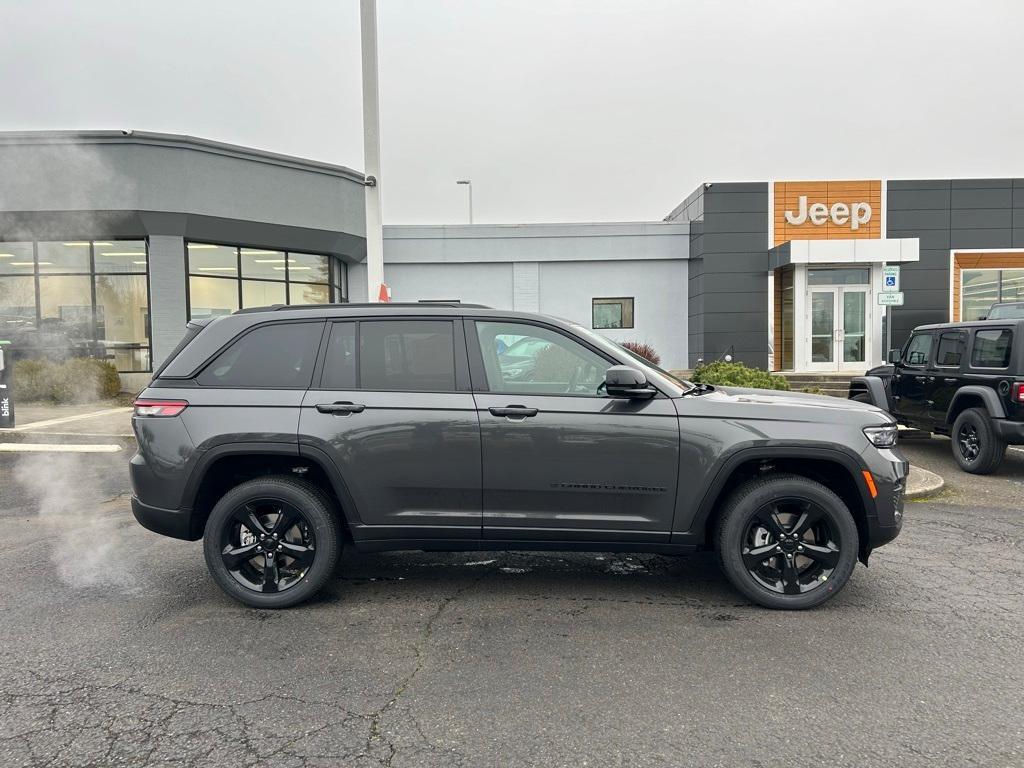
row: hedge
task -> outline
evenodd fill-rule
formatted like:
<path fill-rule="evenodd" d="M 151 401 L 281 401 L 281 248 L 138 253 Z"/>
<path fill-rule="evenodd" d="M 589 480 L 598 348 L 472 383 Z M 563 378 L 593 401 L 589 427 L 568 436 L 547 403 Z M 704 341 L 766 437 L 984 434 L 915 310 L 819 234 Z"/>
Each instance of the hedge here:
<path fill-rule="evenodd" d="M 697 367 L 690 378 L 693 382 L 729 386 L 782 390 L 790 390 L 790 385 L 784 377 L 773 375 L 767 371 L 756 368 L 750 368 L 742 363 L 718 361 Z"/>
<path fill-rule="evenodd" d="M 85 358 L 75 358 L 59 363 L 46 360 L 16 360 L 14 366 L 14 392 L 19 401 L 42 401 L 62 404 L 89 402 L 117 397 L 122 387 L 115 366 L 107 361 Z"/>

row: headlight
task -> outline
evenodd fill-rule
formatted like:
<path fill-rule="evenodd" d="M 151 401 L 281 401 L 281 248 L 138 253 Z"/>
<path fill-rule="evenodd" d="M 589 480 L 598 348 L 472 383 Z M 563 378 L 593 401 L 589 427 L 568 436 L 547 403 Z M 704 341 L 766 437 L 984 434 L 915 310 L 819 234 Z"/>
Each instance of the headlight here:
<path fill-rule="evenodd" d="M 891 425 L 866 427 L 863 431 L 868 440 L 877 447 L 882 448 L 886 448 L 895 446 L 897 439 L 898 427 L 894 424 Z"/>

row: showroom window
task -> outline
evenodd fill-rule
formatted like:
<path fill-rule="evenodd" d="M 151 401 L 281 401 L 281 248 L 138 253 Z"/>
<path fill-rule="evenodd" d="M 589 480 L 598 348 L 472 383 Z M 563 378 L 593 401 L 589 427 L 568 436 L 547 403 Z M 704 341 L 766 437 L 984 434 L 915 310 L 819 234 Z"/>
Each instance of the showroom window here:
<path fill-rule="evenodd" d="M 189 242 L 187 246 L 189 311 L 191 319 L 229 314 L 241 308 L 282 304 L 322 304 L 341 301 L 344 295 L 344 266 L 329 256 L 292 252 L 256 247 L 234 246 Z"/>
<path fill-rule="evenodd" d="M 964 269 L 961 274 L 961 320 L 966 321 L 977 320 L 987 317 L 993 304 L 1003 302 L 1024 301 L 1024 269 Z"/>
<path fill-rule="evenodd" d="M 151 367 L 147 245 L 144 240 L 0 242 L 0 338 L 10 340 L 17 353 L 30 357 L 88 356 L 111 360 L 120 372 L 149 372 Z"/>
<path fill-rule="evenodd" d="M 633 316 L 634 300 L 631 296 L 627 298 L 595 298 L 592 302 L 592 328 L 598 329 L 634 328 Z"/>

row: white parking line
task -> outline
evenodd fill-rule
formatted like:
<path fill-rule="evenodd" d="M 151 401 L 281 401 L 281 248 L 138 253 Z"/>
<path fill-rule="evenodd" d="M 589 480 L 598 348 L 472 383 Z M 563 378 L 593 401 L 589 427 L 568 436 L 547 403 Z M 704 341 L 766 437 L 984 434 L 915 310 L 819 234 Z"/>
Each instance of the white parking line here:
<path fill-rule="evenodd" d="M 132 407 L 120 407 L 52 419 L 34 422 L 15 427 L 11 429 L 2 429 L 0 432 L 19 432 L 32 430 L 45 427 L 77 421 L 100 416 L 127 412 L 133 410 Z"/>
<path fill-rule="evenodd" d="M 70 453 L 112 453 L 122 451 L 121 446 L 112 444 L 52 444 L 30 443 L 0 443 L 0 452 L 47 452 Z"/>

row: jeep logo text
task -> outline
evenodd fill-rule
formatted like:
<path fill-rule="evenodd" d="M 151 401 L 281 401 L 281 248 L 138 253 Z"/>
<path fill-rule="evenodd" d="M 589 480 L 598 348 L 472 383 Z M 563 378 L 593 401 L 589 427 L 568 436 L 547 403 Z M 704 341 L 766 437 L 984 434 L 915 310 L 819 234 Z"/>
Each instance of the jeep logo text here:
<path fill-rule="evenodd" d="M 849 226 L 852 231 L 858 230 L 861 225 L 865 224 L 871 220 L 872 212 L 871 205 L 866 202 L 856 202 L 851 205 L 841 202 L 836 202 L 829 208 L 825 203 L 817 202 L 808 206 L 808 199 L 806 195 L 798 197 L 798 209 L 797 213 L 787 210 L 785 214 L 786 222 L 791 225 L 801 225 L 808 221 L 815 226 L 823 225 L 830 219 L 835 226 Z"/>

